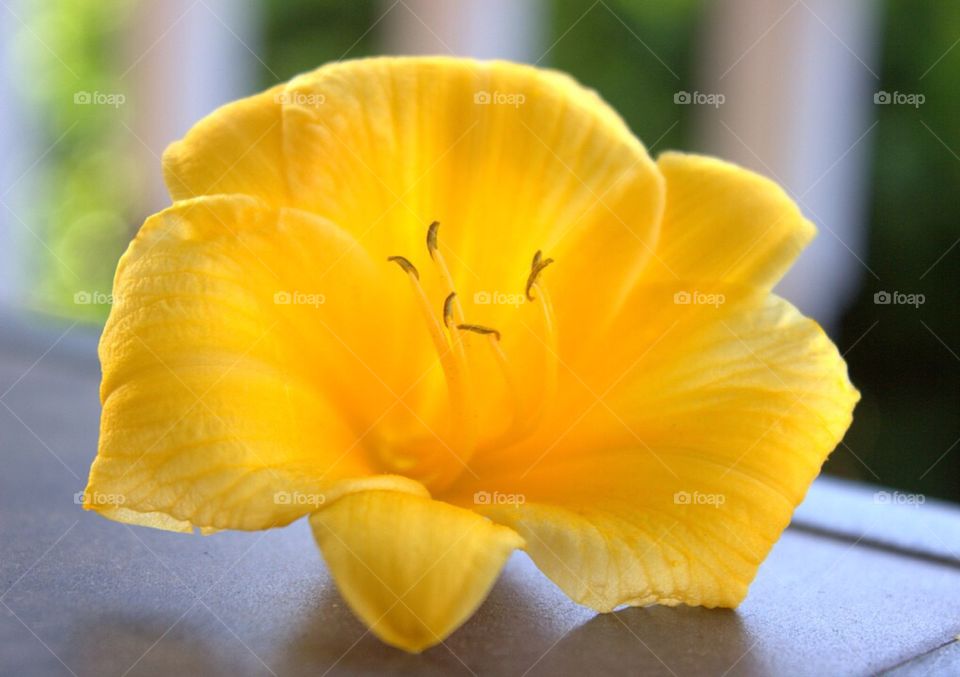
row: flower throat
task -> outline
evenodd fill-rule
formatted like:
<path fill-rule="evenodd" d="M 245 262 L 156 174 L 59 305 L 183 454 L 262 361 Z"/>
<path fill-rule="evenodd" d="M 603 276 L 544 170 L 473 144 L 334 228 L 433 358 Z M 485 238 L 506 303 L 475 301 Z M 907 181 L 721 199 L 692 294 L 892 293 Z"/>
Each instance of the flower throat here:
<path fill-rule="evenodd" d="M 411 455 L 395 448 L 379 449 L 378 458 L 390 471 L 412 476 L 433 487 L 447 485 L 464 470 L 472 473 L 468 464 L 470 457 L 479 449 L 507 446 L 529 435 L 536 427 L 549 403 L 555 398 L 558 378 L 557 334 L 552 303 L 541 279 L 541 272 L 554 261 L 538 251 L 534 254 L 525 285 L 526 299 L 538 302 L 541 310 L 544 353 L 544 375 L 538 397 L 522 398 L 517 374 L 501 344 L 501 333 L 499 329 L 469 321 L 456 291 L 452 275 L 439 245 L 439 221 L 433 221 L 427 229 L 426 244 L 430 258 L 441 277 L 446 293 L 438 312 L 420 281 L 420 272 L 408 258 L 397 255 L 386 258 L 397 264 L 407 276 L 419 305 L 443 372 L 450 412 L 449 441 L 441 441 L 442 451 L 459 461 L 452 472 L 443 472 L 443 466 L 451 465 L 430 454 Z M 470 359 L 471 343 L 466 340 L 467 333 L 487 338 L 487 348 L 491 353 L 502 377 L 512 414 L 509 426 L 500 434 L 490 439 L 481 439 L 478 427 L 478 405 Z"/>

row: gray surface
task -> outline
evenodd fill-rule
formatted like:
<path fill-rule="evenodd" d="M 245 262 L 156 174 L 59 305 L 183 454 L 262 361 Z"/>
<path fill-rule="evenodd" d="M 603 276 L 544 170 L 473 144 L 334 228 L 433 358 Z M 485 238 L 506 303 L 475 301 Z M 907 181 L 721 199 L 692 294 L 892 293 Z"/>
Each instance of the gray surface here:
<path fill-rule="evenodd" d="M 209 537 L 179 535 L 120 525 L 82 511 L 74 502 L 95 451 L 98 412 L 96 363 L 90 359 L 93 340 L 77 329 L 31 368 L 58 335 L 35 334 L 27 343 L 0 343 L 0 394 L 0 451 L 0 675 L 274 674 L 279 675 L 414 672 L 425 674 L 638 674 L 825 675 L 866 674 L 894 668 L 898 674 L 960 674 L 960 567 L 955 554 L 960 517 L 955 507 L 927 504 L 917 508 L 876 503 L 873 489 L 820 480 L 790 528 L 764 564 L 746 602 L 737 611 L 649 608 L 598 616 L 568 601 L 521 553 L 513 557 L 484 607 L 443 645 L 413 657 L 380 644 L 352 616 L 337 595 L 305 523 L 265 533 L 224 533 Z"/>
<path fill-rule="evenodd" d="M 864 484 L 854 484 L 823 476 L 818 482 L 808 498 L 795 512 L 793 524 L 812 532 L 829 534 L 835 537 L 960 566 L 960 521 L 956 505 L 918 495 L 901 493 L 887 488 Z"/>

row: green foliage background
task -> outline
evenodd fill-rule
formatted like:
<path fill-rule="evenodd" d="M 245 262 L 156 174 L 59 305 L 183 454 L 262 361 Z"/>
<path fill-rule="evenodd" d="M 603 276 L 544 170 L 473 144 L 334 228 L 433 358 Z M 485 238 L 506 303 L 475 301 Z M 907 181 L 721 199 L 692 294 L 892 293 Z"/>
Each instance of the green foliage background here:
<path fill-rule="evenodd" d="M 128 137 L 123 130 L 129 106 L 76 105 L 77 92 L 122 93 L 120 65 L 112 53 L 135 0 L 54 0 L 36 7 L 25 20 L 12 48 L 18 90 L 31 107 L 32 122 L 38 125 L 43 147 L 48 148 L 39 171 L 30 173 L 36 198 L 19 216 L 35 235 L 37 245 L 30 268 L 37 273 L 30 287 L 30 303 L 46 312 L 100 322 L 106 314 L 106 305 L 79 305 L 73 302 L 76 292 L 110 294 L 115 263 L 131 234 L 131 223 L 140 217 L 139 200 L 143 172 L 125 150 Z"/>

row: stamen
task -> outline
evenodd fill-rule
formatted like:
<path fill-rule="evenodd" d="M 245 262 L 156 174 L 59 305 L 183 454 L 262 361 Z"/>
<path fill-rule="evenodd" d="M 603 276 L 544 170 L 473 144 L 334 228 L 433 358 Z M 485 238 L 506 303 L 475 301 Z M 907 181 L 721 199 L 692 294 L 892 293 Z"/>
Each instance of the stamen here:
<path fill-rule="evenodd" d="M 390 256 L 386 259 L 390 262 L 396 262 L 406 273 L 413 275 L 415 279 L 419 281 L 419 273 L 415 266 L 407 259 L 402 256 Z"/>
<path fill-rule="evenodd" d="M 428 252 L 432 260 L 436 263 L 447 288 L 448 294 L 456 292 L 454 282 L 442 252 L 439 247 L 438 240 L 438 236 L 440 224 L 439 221 L 433 221 L 428 227 L 426 241 Z M 454 317 L 457 324 L 461 324 L 465 323 L 465 315 L 461 304 L 457 298 L 454 298 L 452 302 L 452 308 L 454 312 Z"/>
<path fill-rule="evenodd" d="M 513 419 L 510 425 L 497 437 L 484 443 L 483 450 L 501 448 L 527 436 L 538 426 L 544 415 L 555 399 L 558 391 L 559 370 L 558 343 L 554 311 L 549 295 L 540 278 L 540 273 L 548 266 L 553 263 L 553 259 L 543 259 L 542 252 L 538 250 L 534 255 L 531 262 L 531 270 L 527 280 L 526 291 L 527 298 L 531 301 L 538 300 L 541 309 L 544 337 L 545 375 L 542 380 L 543 388 L 541 395 L 535 398 L 536 404 L 532 412 L 530 404 L 523 404 L 517 382 L 509 366 L 507 357 L 492 332 L 490 328 L 479 326 L 480 333 L 487 333 L 491 335 L 490 343 L 502 372 L 513 404 Z"/>
<path fill-rule="evenodd" d="M 545 268 L 554 262 L 553 258 L 542 259 L 540 251 L 537 251 L 533 258 L 531 269 L 527 281 L 525 291 L 528 300 L 533 302 L 534 298 L 532 292 L 534 287 L 541 288 L 537 286 L 537 281 L 540 274 Z"/>
<path fill-rule="evenodd" d="M 454 283 L 438 243 L 439 221 L 433 221 L 428 227 L 426 239 L 427 248 L 431 258 L 436 264 L 446 285 L 448 293 L 443 305 L 443 322 L 448 329 L 453 341 L 453 348 L 459 363 L 463 365 L 463 373 L 466 380 L 465 387 L 465 395 L 472 404 L 473 386 L 467 360 L 466 350 L 459 326 L 465 323 L 465 316 L 462 305 L 455 291 Z M 471 451 L 476 443 L 476 432 L 475 427 L 464 430 L 464 434 L 468 437 Z"/>
<path fill-rule="evenodd" d="M 462 305 L 454 290 L 454 283 L 442 251 L 439 246 L 439 221 L 433 221 L 427 228 L 426 243 L 428 252 L 438 268 L 446 284 L 449 292 L 444 303 L 444 322 L 451 330 L 454 340 L 455 349 L 462 352 L 463 359 L 466 363 L 466 346 L 460 333 L 467 332 L 488 336 L 491 349 L 504 378 L 511 402 L 511 409 L 513 413 L 513 419 L 506 433 L 509 433 L 520 426 L 520 396 L 516 381 L 509 367 L 506 355 L 499 343 L 501 336 L 498 330 L 481 325 L 466 322 Z"/>
<path fill-rule="evenodd" d="M 527 298 L 531 301 L 538 300 L 542 313 L 544 331 L 546 336 L 545 357 L 545 382 L 544 395 L 541 399 L 537 414 L 534 418 L 534 422 L 539 421 L 548 406 L 556 397 L 558 391 L 559 371 L 559 345 L 556 326 L 554 309 L 548 291 L 539 280 L 540 274 L 547 266 L 554 262 L 553 258 L 542 259 L 541 251 L 537 251 L 533 258 L 532 268 L 528 277 L 526 290 Z M 536 290 L 536 297 L 531 293 Z"/>
<path fill-rule="evenodd" d="M 457 329 L 468 331 L 484 335 L 492 335 L 499 342 L 501 338 L 500 332 L 496 329 L 476 324 L 457 324 Z"/>
<path fill-rule="evenodd" d="M 428 227 L 427 236 L 426 240 L 428 251 L 432 259 L 435 259 L 435 253 L 438 249 L 438 233 L 440 224 L 439 221 L 433 221 Z"/>
<path fill-rule="evenodd" d="M 408 275 L 414 288 L 433 340 L 446 372 L 448 367 L 450 349 L 441 326 L 431 311 L 429 299 L 419 280 L 419 274 L 415 266 L 407 259 L 401 256 L 390 256 L 387 260 L 398 264 Z M 456 364 L 450 364 L 452 372 L 456 372 Z"/>
<path fill-rule="evenodd" d="M 498 330 L 487 326 L 474 324 L 462 324 L 459 329 L 487 336 L 489 345 L 505 383 L 506 393 L 510 401 L 511 420 L 505 430 L 495 437 L 484 441 L 483 450 L 494 449 L 507 445 L 518 437 L 518 432 L 523 430 L 525 421 L 519 387 L 509 364 L 509 360 L 500 343 L 501 335 Z"/>
<path fill-rule="evenodd" d="M 455 292 L 450 292 L 446 298 L 443 305 L 443 321 L 445 326 L 450 327 L 453 320 L 453 310 L 452 305 L 457 296 Z"/>
<path fill-rule="evenodd" d="M 474 418 L 470 413 L 472 406 L 472 390 L 465 355 L 459 341 L 452 351 L 441 324 L 433 313 L 429 299 L 419 280 L 418 271 L 409 260 L 401 256 L 390 256 L 388 260 L 396 263 L 407 273 L 420 304 L 422 313 L 426 321 L 440 361 L 447 384 L 453 418 L 452 429 L 455 435 L 455 448 L 459 454 L 469 457 L 476 444 Z M 448 296 L 445 306 L 453 300 Z"/>

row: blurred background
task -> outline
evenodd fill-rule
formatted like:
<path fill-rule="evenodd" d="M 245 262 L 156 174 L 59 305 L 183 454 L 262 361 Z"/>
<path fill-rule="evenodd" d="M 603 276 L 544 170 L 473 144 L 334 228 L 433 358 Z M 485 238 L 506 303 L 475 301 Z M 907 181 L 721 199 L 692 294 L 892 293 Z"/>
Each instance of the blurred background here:
<path fill-rule="evenodd" d="M 956 295 L 960 274 L 960 87 L 960 3 L 914 0 L 385 0 L 1 0 L 0 22 L 0 349 L 25 342 L 39 360 L 52 343 L 76 341 L 87 354 L 108 311 L 114 264 L 145 216 L 169 204 L 160 176 L 160 156 L 165 146 L 217 106 L 333 60 L 380 54 L 426 53 L 514 59 L 565 70 L 609 100 L 654 155 L 668 148 L 717 154 L 770 176 L 786 187 L 821 233 L 778 290 L 824 326 L 843 351 L 863 398 L 848 436 L 828 462 L 827 472 L 960 501 L 960 320 Z"/>

